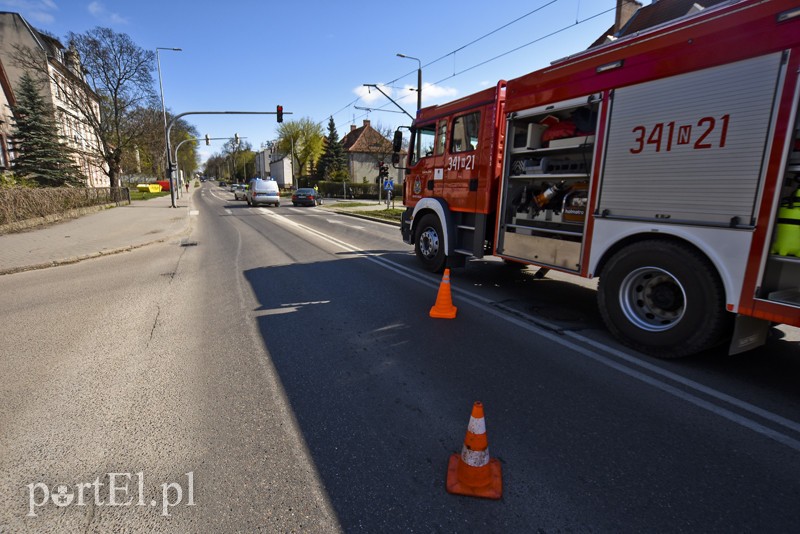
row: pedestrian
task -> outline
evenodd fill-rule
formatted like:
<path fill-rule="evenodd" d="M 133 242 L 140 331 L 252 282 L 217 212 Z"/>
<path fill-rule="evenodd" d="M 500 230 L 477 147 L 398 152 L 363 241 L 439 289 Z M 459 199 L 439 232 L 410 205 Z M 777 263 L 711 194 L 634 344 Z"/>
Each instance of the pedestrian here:
<path fill-rule="evenodd" d="M 185 184 L 186 190 L 188 194 L 190 186 L 190 185 L 188 181 Z"/>

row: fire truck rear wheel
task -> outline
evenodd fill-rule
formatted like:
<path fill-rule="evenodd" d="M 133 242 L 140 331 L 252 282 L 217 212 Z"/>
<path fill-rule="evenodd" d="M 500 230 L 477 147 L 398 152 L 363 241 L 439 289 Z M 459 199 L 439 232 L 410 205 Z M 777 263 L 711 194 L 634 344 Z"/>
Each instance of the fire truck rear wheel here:
<path fill-rule="evenodd" d="M 714 268 L 702 255 L 684 244 L 668 241 L 647 240 L 633 244 L 617 252 L 603 268 L 598 288 L 598 305 L 604 321 L 611 332 L 631 347 L 660 358 L 676 358 L 690 355 L 711 347 L 722 341 L 734 317 L 725 311 L 724 288 Z"/>
<path fill-rule="evenodd" d="M 415 253 L 425 269 L 431 272 L 438 273 L 443 271 L 445 266 L 446 258 L 444 251 L 444 241 L 441 224 L 438 217 L 432 214 L 429 214 L 422 217 L 417 227 L 415 238 Z"/>

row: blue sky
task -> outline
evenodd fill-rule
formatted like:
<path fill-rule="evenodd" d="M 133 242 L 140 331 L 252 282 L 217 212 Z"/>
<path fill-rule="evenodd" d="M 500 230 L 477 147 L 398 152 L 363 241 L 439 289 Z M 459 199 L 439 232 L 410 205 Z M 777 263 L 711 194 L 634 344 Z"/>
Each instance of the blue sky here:
<path fill-rule="evenodd" d="M 453 100 L 495 84 L 497 80 L 517 77 L 586 47 L 613 24 L 615 0 L 486 0 L 381 2 L 357 0 L 302 0 L 275 2 L 271 0 L 101 0 L 0 0 L 0 10 L 19 12 L 31 24 L 63 40 L 68 32 L 82 33 L 100 25 L 128 35 L 142 48 L 170 47 L 181 48 L 181 52 L 159 51 L 166 108 L 175 114 L 190 111 L 273 111 L 279 103 L 290 113 L 285 120 L 307 117 L 321 123 L 326 133 L 328 117 L 333 115 L 340 136 L 369 118 L 373 126 L 395 127 L 410 124 L 407 116 L 377 109 L 397 109 L 373 89 L 368 94 L 362 84 L 392 84 L 388 91 L 413 115 L 416 108 L 416 99 L 417 61 L 396 57 L 397 52 L 419 58 L 423 66 L 423 106 Z M 275 117 L 270 115 L 187 116 L 202 136 L 231 137 L 236 132 L 256 149 L 276 135 Z M 223 140 L 199 148 L 202 160 L 220 150 Z M 157 90 L 158 75 L 153 71 Z"/>

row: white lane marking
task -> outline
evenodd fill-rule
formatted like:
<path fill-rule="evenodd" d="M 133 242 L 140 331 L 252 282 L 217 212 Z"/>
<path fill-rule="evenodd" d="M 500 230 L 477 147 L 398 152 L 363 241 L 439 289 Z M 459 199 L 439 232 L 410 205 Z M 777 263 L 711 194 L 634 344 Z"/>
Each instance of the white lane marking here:
<path fill-rule="evenodd" d="M 365 227 L 363 226 L 353 225 L 341 220 L 331 219 L 327 219 L 326 217 L 326 222 L 330 224 L 337 224 L 351 228 L 358 229 L 365 229 Z"/>
<path fill-rule="evenodd" d="M 585 343 L 603 352 L 624 360 L 627 364 L 639 367 L 667 379 L 780 425 L 790 430 L 800 432 L 800 424 L 667 370 L 654 365 L 577 333 L 566 331 L 564 335 L 560 335 L 502 311 L 493 305 L 494 301 L 467 290 L 451 286 L 451 291 L 460 295 L 462 301 L 497 317 L 550 340 L 595 361 L 663 391 L 669 394 L 796 450 L 800 452 L 800 441 L 723 407 L 712 403 L 693 394 L 666 383 L 654 377 L 613 360 L 608 356 L 593 351 L 575 342 Z M 373 253 L 309 227 L 297 223 L 275 213 L 269 213 L 275 218 L 344 248 L 346 252 L 355 253 L 398 274 L 423 285 L 438 287 L 440 281 L 420 277 L 420 273 L 385 259 L 378 253 Z"/>
<path fill-rule="evenodd" d="M 800 423 L 790 420 L 778 415 L 711 388 L 675 373 L 634 357 L 614 348 L 602 344 L 575 332 L 566 331 L 565 335 L 575 338 L 584 343 L 594 346 L 619 358 L 629 363 L 643 368 L 713 397 L 778 424 L 794 431 L 800 433 Z"/>
<path fill-rule="evenodd" d="M 231 210 L 226 208 L 225 210 L 224 210 L 227 215 L 232 215 L 232 211 Z"/>
<path fill-rule="evenodd" d="M 195 216 L 199 215 L 199 210 L 191 210 L 189 213 L 190 216 Z"/>

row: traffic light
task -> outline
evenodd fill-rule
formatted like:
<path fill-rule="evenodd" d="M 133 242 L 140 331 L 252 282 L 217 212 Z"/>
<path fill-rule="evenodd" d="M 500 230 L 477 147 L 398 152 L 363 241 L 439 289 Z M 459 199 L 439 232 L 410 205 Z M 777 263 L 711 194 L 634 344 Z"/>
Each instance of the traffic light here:
<path fill-rule="evenodd" d="M 277 105 L 276 112 L 276 119 L 278 123 L 282 123 L 283 121 L 283 106 L 281 105 Z"/>
<path fill-rule="evenodd" d="M 234 143 L 235 145 L 239 145 L 240 141 L 238 134 L 239 133 L 235 133 L 234 136 Z"/>
<path fill-rule="evenodd" d="M 206 134 L 205 137 L 205 143 L 207 146 L 210 145 L 210 139 L 208 134 Z"/>

